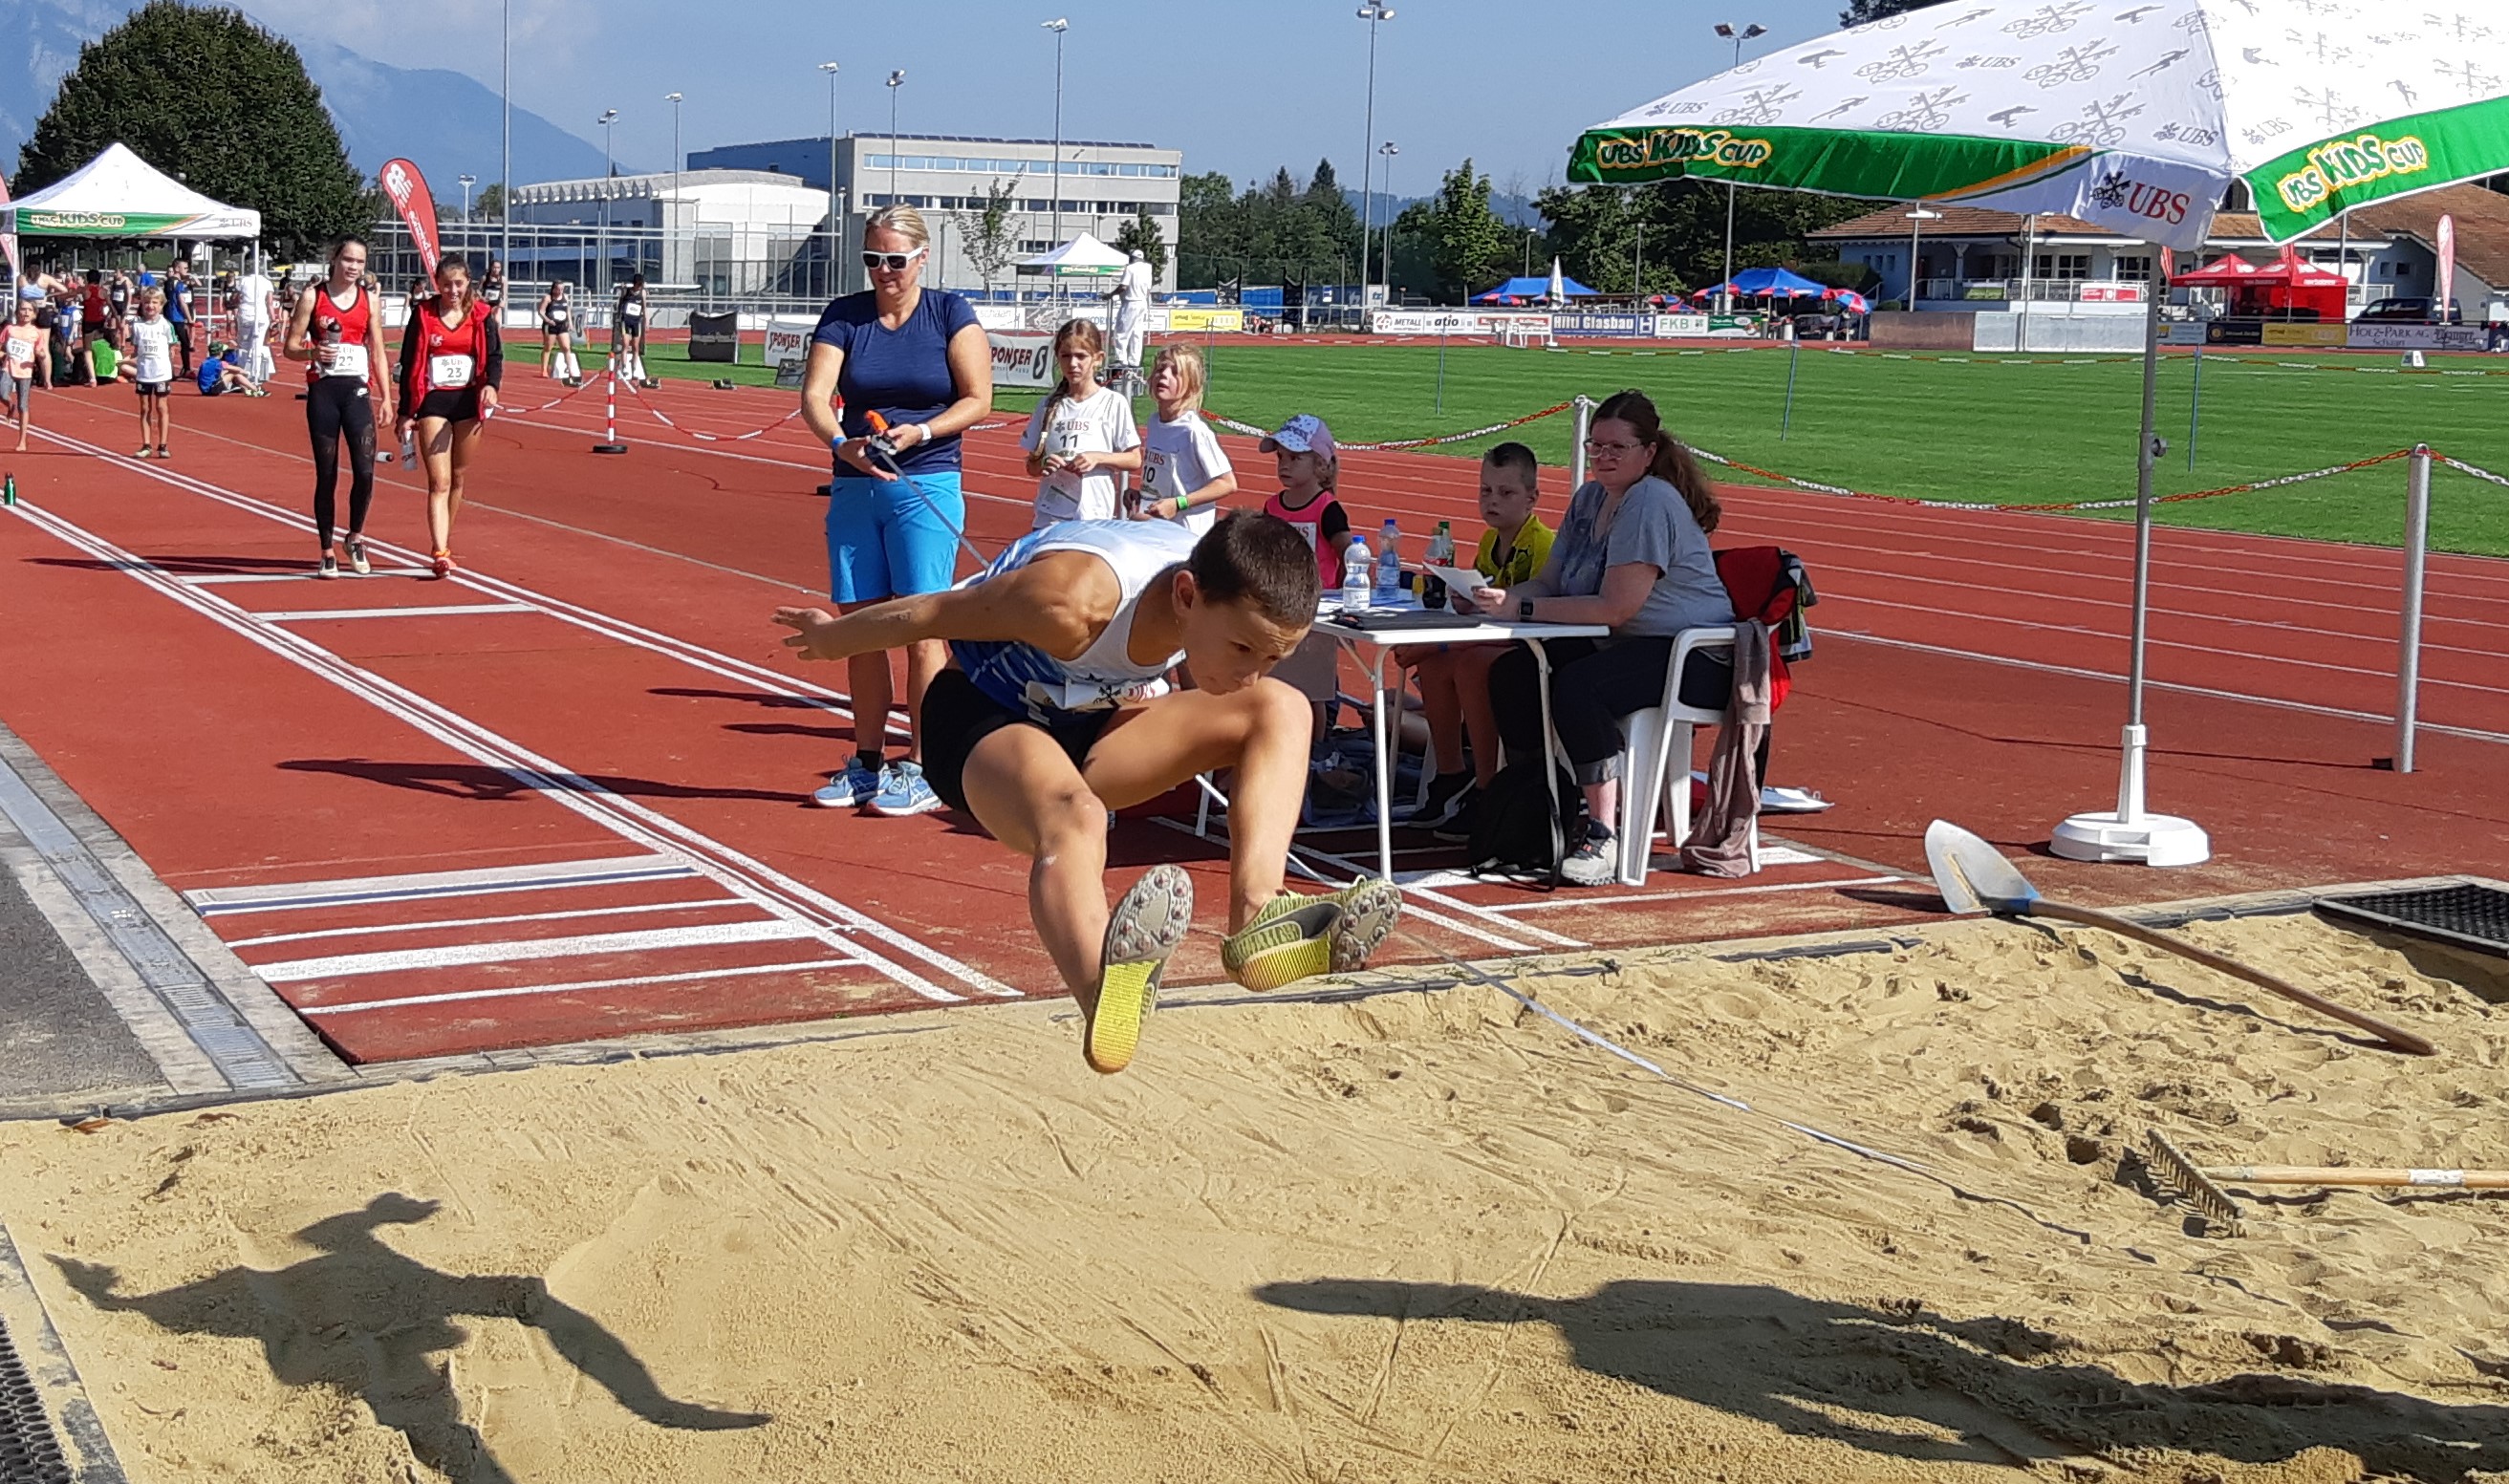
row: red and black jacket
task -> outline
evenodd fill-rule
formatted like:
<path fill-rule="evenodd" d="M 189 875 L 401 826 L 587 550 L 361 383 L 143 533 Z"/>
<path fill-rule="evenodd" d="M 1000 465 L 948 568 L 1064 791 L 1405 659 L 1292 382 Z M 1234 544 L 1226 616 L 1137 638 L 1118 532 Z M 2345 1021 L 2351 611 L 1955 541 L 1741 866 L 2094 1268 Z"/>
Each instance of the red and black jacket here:
<path fill-rule="evenodd" d="M 495 321 L 495 312 L 473 299 L 458 325 L 447 326 L 438 310 L 438 296 L 413 302 L 396 368 L 396 379 L 404 407 L 414 411 L 431 390 L 465 390 L 480 387 L 502 387 L 503 363 L 502 339 Z M 440 356 L 467 356 L 469 361 L 469 379 L 457 383 L 438 383 L 432 378 Z"/>

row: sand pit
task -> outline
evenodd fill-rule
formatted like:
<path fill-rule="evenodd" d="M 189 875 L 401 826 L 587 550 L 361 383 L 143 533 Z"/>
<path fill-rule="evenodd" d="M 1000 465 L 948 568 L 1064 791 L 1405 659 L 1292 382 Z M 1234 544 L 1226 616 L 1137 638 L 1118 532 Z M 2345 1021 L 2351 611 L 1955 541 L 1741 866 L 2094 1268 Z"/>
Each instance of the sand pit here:
<path fill-rule="evenodd" d="M 2423 1061 L 2365 1049 L 2238 988 L 2098 933 L 1964 923 L 1903 951 L 1732 965 L 1682 954 L 1527 983 L 1559 1010 L 1717 1091 L 1924 1163 L 1925 1178 L 1734 1113 L 1601 1054 L 1483 986 L 1332 1004 L 1170 1007 L 1132 1074 L 1103 1081 L 1081 1068 L 1074 1026 L 1036 1005 L 885 1020 L 843 1042 L 459 1078 L 71 1132 L 49 1124 L 0 1128 L 0 1209 L 135 1481 L 1173 1480 L 2082 1479 L 2453 1481 L 2509 1467 L 2509 1201 L 2441 1193 L 2247 1199 L 2247 1238 L 2201 1238 L 2120 1171 L 2122 1151 L 2156 1124 L 2204 1161 L 2509 1167 L 2509 975 L 2381 945 L 2303 917 L 2198 926 L 2192 936 L 2433 1035 L 2445 1055 Z"/>

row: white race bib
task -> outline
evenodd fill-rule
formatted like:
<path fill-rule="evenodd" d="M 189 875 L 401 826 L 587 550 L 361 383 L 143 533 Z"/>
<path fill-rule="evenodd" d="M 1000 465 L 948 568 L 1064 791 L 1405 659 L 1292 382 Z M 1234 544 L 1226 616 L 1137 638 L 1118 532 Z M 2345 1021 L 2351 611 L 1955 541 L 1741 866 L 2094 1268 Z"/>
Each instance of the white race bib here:
<path fill-rule="evenodd" d="M 365 345 L 341 342 L 331 346 L 331 359 L 322 372 L 325 377 L 338 377 L 362 381 L 367 378 L 369 366 L 369 351 Z"/>
<path fill-rule="evenodd" d="M 468 354 L 436 354 L 430 357 L 430 385 L 435 390 L 459 390 L 468 388 L 472 378 L 474 363 L 473 357 Z"/>

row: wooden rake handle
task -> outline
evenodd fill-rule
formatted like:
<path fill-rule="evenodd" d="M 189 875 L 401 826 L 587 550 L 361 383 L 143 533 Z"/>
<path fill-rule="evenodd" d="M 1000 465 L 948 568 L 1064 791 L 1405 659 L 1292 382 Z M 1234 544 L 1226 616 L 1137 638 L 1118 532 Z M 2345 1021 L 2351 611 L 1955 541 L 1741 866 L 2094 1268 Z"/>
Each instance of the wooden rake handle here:
<path fill-rule="evenodd" d="M 2230 1184 L 2344 1187 L 2409 1187 L 2438 1189 L 2509 1190 L 2509 1172 L 2446 1169 L 2370 1169 L 2343 1167 L 2305 1167 L 2255 1166 L 2247 1167 L 2204 1167 L 2201 1171 L 2207 1178 Z"/>
<path fill-rule="evenodd" d="M 2030 914 L 2096 927 L 2186 958 L 2216 971 L 2271 991 L 2372 1035 L 2396 1050 L 2419 1056 L 2437 1055 L 2437 1047 L 2429 1040 L 2202 947 L 2112 913 L 2043 899 L 2032 903 Z"/>

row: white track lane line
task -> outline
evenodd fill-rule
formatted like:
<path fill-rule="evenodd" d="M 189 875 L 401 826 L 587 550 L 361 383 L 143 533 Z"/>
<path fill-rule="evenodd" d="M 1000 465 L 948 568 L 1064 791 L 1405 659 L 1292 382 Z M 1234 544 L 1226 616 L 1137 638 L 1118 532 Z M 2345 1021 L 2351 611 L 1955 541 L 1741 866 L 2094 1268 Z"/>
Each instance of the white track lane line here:
<path fill-rule="evenodd" d="M 1954 658 L 2121 685 L 2127 682 L 2126 675 L 1999 655 L 1830 627 L 1821 631 L 1823 636 Z M 2223 690 L 2214 687 L 2146 679 L 2147 688 L 2257 705 L 2393 727 L 2394 716 Z M 2509 733 L 2455 726 L 2422 721 L 2417 729 L 2487 743 L 2509 744 Z"/>
<path fill-rule="evenodd" d="M 647 855 L 613 859 L 563 861 L 442 872 L 206 888 L 183 893 L 187 903 L 204 917 L 244 912 L 288 910 L 642 882 L 695 876 L 696 871 L 680 856 Z"/>
<path fill-rule="evenodd" d="M 1506 913 L 1538 912 L 1581 906 L 1595 907 L 1616 907 L 1631 903 L 1681 902 L 1736 896 L 1825 890 L 1853 886 L 1908 882 L 1914 878 L 1897 875 L 1870 875 L 1849 878 L 1805 882 L 1778 883 L 1746 887 L 1635 895 L 1607 898 L 1572 897 L 1565 901 L 1553 897 L 1538 901 L 1488 907 L 1487 910 Z"/>
<path fill-rule="evenodd" d="M 1020 992 L 654 809 L 617 796 L 452 711 L 363 669 L 280 626 L 252 623 L 243 610 L 165 579 L 137 558 L 57 516 L 21 502 L 13 512 L 98 559 L 120 564 L 128 574 L 269 650 L 348 690 L 458 752 L 513 776 L 521 785 L 648 849 L 686 856 L 699 872 L 777 916 L 824 921 L 830 946 L 860 954 L 882 972 L 927 998 L 952 1002 L 962 997 L 869 948 L 861 940 L 867 937 L 903 950 L 986 994 L 1015 998 Z M 186 481 L 48 431 L 47 439 L 180 487 Z M 260 502 L 219 494 L 221 501 L 248 510 Z"/>
<path fill-rule="evenodd" d="M 534 939 L 461 944 L 251 963 L 252 970 L 270 983 L 299 983 L 384 974 L 573 957 L 645 953 L 669 949 L 802 940 L 819 941 L 818 930 L 805 921 L 771 920 L 699 925 Z"/>
<path fill-rule="evenodd" d="M 417 933 L 465 927 L 633 915 L 643 915 L 750 906 L 744 899 L 727 896 L 677 902 L 449 919 L 407 919 L 388 923 L 267 935 L 226 941 L 232 950 L 286 943 L 402 933 Z"/>
<path fill-rule="evenodd" d="M 540 985 L 502 987 L 304 1008 L 300 1013 L 309 1017 L 326 1017 L 377 1010 L 400 1010 L 423 1006 L 618 988 L 846 968 L 862 966 L 859 959 L 824 959 L 657 975 L 618 978 Z"/>
<path fill-rule="evenodd" d="M 245 611 L 264 622 L 301 622 L 385 618 L 429 617 L 535 612 L 541 611 L 523 603 L 492 603 L 339 610 L 282 611 Z"/>

